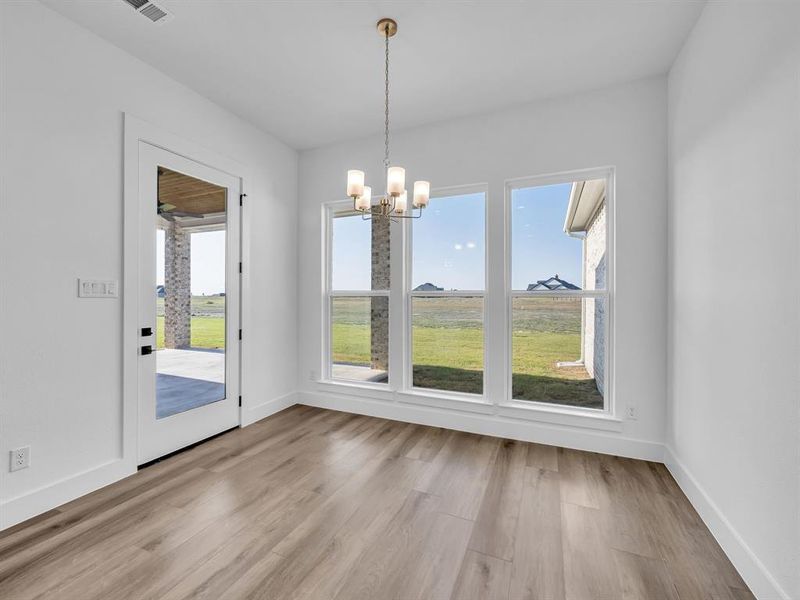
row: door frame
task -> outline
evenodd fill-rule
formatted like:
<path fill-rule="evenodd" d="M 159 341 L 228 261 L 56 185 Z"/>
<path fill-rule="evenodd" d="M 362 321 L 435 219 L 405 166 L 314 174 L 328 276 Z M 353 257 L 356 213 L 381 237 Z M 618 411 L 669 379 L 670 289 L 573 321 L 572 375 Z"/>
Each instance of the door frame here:
<path fill-rule="evenodd" d="M 134 472 L 138 467 L 139 442 L 138 437 L 139 382 L 138 371 L 139 353 L 139 270 L 140 266 L 139 195 L 139 145 L 143 142 L 228 174 L 240 180 L 240 194 L 247 195 L 249 178 L 248 170 L 238 162 L 142 120 L 128 113 L 124 113 L 123 190 L 123 272 L 122 295 L 123 304 L 122 327 L 122 350 L 123 390 L 121 459 Z M 244 271 L 240 275 L 239 328 L 244 328 L 245 304 L 249 286 Z M 241 205 L 239 240 L 239 255 L 243 265 L 248 259 L 244 225 L 247 211 Z M 243 396 L 241 367 L 245 344 L 239 343 L 239 394 Z M 242 406 L 238 410 L 240 428 L 242 423 Z"/>

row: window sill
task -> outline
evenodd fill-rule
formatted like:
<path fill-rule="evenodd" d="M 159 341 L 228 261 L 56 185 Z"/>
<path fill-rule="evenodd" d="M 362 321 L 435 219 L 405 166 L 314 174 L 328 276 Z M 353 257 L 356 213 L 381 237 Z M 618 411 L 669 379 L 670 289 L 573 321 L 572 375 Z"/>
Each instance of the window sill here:
<path fill-rule="evenodd" d="M 481 396 L 455 394 L 439 393 L 432 391 L 414 389 L 396 392 L 397 399 L 402 403 L 439 408 L 451 409 L 486 414 L 492 414 L 495 407 Z"/>
<path fill-rule="evenodd" d="M 531 421 L 566 427 L 578 427 L 613 432 L 623 432 L 625 421 L 606 412 L 521 401 L 515 401 L 494 405 L 481 396 L 443 394 L 415 389 L 399 391 L 391 389 L 385 384 L 325 379 L 313 381 L 316 387 L 335 394 L 350 394 L 357 397 L 388 402 L 490 415 L 508 419 Z"/>
<path fill-rule="evenodd" d="M 625 421 L 606 412 L 589 409 L 579 409 L 558 405 L 549 406 L 542 403 L 535 403 L 523 401 L 512 401 L 498 405 L 498 415 L 502 417 L 531 420 L 550 424 L 594 429 L 617 432 L 623 431 Z"/>
<path fill-rule="evenodd" d="M 378 397 L 385 399 L 391 399 L 393 391 L 388 384 L 342 380 L 330 379 L 320 379 L 313 382 L 319 387 L 326 388 L 333 392 L 338 393 L 352 393 L 359 396 Z"/>

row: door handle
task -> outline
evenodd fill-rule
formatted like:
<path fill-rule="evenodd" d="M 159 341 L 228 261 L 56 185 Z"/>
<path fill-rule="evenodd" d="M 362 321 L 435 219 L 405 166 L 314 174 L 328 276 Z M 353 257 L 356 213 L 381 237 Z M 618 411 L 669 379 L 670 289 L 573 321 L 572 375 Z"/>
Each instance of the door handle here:
<path fill-rule="evenodd" d="M 143 337 L 152 336 L 153 332 L 151 327 L 144 327 L 142 328 L 141 329 L 141 336 Z"/>
<path fill-rule="evenodd" d="M 140 351 L 141 356 L 152 354 L 152 347 L 151 345 L 147 345 L 145 346 L 141 346 Z"/>

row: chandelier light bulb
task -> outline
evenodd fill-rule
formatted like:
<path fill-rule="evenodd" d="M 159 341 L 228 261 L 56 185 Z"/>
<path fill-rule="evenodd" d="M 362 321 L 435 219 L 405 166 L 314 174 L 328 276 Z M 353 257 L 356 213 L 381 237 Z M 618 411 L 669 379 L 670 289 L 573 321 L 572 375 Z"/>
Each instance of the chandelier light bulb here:
<path fill-rule="evenodd" d="M 415 208 L 426 207 L 428 203 L 430 195 L 430 182 L 426 181 L 414 181 L 413 201 L 413 205 Z"/>
<path fill-rule="evenodd" d="M 405 190 L 405 169 L 401 167 L 389 167 L 387 171 L 387 193 L 392 196 L 399 196 Z"/>
<path fill-rule="evenodd" d="M 357 170 L 349 170 L 347 173 L 347 196 L 355 198 L 362 195 L 364 191 L 364 187 L 365 175 L 363 171 Z"/>
<path fill-rule="evenodd" d="M 398 214 L 402 214 L 406 212 L 408 203 L 407 192 L 406 190 L 403 190 L 401 194 L 396 198 L 395 203 L 395 210 Z"/>
<path fill-rule="evenodd" d="M 369 210 L 371 207 L 371 187 L 367 186 L 364 186 L 362 195 L 356 198 L 355 202 L 355 206 L 356 210 L 363 211 Z"/>

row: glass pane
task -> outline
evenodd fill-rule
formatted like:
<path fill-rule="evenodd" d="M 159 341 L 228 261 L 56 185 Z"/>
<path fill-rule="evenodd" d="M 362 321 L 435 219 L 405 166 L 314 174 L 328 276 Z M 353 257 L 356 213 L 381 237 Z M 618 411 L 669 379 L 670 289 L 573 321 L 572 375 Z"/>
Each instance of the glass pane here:
<path fill-rule="evenodd" d="M 476 394 L 483 394 L 484 345 L 483 322 L 483 297 L 464 298 L 444 297 L 412 297 L 412 347 L 413 385 L 417 387 Z"/>
<path fill-rule="evenodd" d="M 384 383 L 388 382 L 388 346 L 389 326 L 388 297 L 336 297 L 331 299 L 331 378 L 355 381 Z"/>
<path fill-rule="evenodd" d="M 331 284 L 333 290 L 389 290 L 389 245 L 390 223 L 383 219 L 363 220 L 360 214 L 355 215 L 350 211 L 335 214 L 332 220 Z"/>
<path fill-rule="evenodd" d="M 157 279 L 156 358 L 157 388 L 156 417 L 160 419 L 225 399 L 225 337 L 226 329 L 225 308 L 226 276 L 226 188 L 160 167 L 156 224 L 156 269 Z"/>
<path fill-rule="evenodd" d="M 605 179 L 516 189 L 512 190 L 512 290 L 540 291 L 590 289 L 605 289 L 606 265 L 605 257 L 606 239 Z"/>
<path fill-rule="evenodd" d="M 578 407 L 602 409 L 604 405 L 605 371 L 605 323 L 606 315 L 604 299 L 556 298 L 517 298 L 512 299 L 512 397 L 517 400 L 530 400 Z"/>
<path fill-rule="evenodd" d="M 484 272 L 485 254 L 485 193 L 476 193 L 464 195 L 432 198 L 421 219 L 413 221 L 413 256 L 412 287 L 414 291 L 459 290 L 484 290 L 485 282 Z"/>

